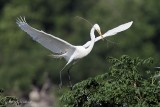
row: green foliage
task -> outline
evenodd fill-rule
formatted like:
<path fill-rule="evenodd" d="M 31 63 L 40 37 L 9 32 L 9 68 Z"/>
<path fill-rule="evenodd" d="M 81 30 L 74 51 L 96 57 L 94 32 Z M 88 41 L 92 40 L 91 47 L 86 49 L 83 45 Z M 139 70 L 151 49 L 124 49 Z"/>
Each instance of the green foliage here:
<path fill-rule="evenodd" d="M 98 76 L 94 78 L 90 78 L 74 85 L 72 90 L 65 93 L 61 98 L 61 102 L 64 103 L 65 107 L 111 107 L 109 106 L 116 107 L 159 107 L 160 105 L 160 88 L 158 85 L 158 80 L 154 77 L 160 72 L 156 71 L 153 71 L 149 70 L 149 69 L 153 63 L 153 59 L 152 58 L 144 59 L 136 58 L 132 58 L 126 55 L 124 55 L 118 59 L 112 57 L 108 58 L 110 63 L 112 64 L 112 65 L 109 70 L 104 74 Z"/>
<path fill-rule="evenodd" d="M 18 107 L 19 103 L 18 99 L 12 96 L 5 96 L 1 93 L 5 92 L 1 89 L 0 90 L 0 107 L 6 107 L 13 106 L 11 107 L 16 106 Z"/>

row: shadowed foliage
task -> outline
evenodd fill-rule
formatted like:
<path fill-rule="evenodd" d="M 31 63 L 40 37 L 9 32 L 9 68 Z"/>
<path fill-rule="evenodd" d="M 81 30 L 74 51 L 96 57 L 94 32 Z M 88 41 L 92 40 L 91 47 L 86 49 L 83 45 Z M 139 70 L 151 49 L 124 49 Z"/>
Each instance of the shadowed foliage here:
<path fill-rule="evenodd" d="M 150 68 L 153 62 L 153 59 L 151 58 L 146 59 L 134 58 L 129 57 L 129 56 L 124 55 L 118 59 L 112 57 L 108 58 L 110 63 L 112 64 L 112 65 L 108 71 L 104 74 L 98 76 L 94 78 L 90 78 L 74 85 L 72 90 L 63 95 L 61 98 L 62 103 L 64 103 L 65 107 L 159 107 L 160 105 L 160 88 L 158 84 L 158 80 L 154 77 L 160 72 L 152 70 Z"/>

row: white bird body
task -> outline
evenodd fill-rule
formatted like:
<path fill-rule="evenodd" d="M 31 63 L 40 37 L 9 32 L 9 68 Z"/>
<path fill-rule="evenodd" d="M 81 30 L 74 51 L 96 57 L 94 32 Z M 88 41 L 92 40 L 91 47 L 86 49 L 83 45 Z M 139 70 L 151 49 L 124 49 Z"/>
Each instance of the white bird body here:
<path fill-rule="evenodd" d="M 96 29 L 100 29 L 98 25 L 96 23 L 92 28 L 90 33 L 91 39 L 91 44 L 86 48 L 83 46 L 72 46 L 75 48 L 74 52 L 68 51 L 65 53 L 61 55 L 58 56 L 63 57 L 66 59 L 67 63 L 66 65 L 67 65 L 73 60 L 77 60 L 82 58 L 88 55 L 91 51 L 93 47 L 95 42 L 93 41 L 95 41 L 95 37 L 94 32 Z M 53 57 L 56 56 L 58 55 L 53 55 Z"/>
<path fill-rule="evenodd" d="M 17 20 L 17 23 L 21 29 L 28 33 L 33 39 L 34 40 L 36 41 L 54 53 L 56 53 L 56 55 L 51 55 L 55 58 L 60 58 L 64 57 L 67 62 L 66 66 L 67 65 L 74 60 L 80 59 L 88 55 L 91 51 L 94 45 L 95 37 L 94 32 L 96 29 L 99 33 L 100 32 L 100 28 L 98 24 L 95 24 L 92 28 L 90 34 L 91 38 L 91 42 L 89 46 L 87 48 L 83 46 L 76 46 L 72 45 L 69 43 L 59 38 L 52 35 L 36 29 L 31 27 L 32 26 L 29 26 L 25 20 L 25 19 L 22 18 Z"/>
<path fill-rule="evenodd" d="M 26 18 L 19 17 L 21 18 L 18 18 L 16 23 L 17 23 L 20 28 L 30 35 L 33 39 L 34 40 L 41 44 L 43 46 L 48 49 L 54 53 L 56 53 L 56 55 L 51 55 L 52 57 L 57 58 L 66 58 L 64 59 L 68 62 L 67 63 L 62 69 L 60 72 L 60 79 L 61 81 L 60 86 L 62 85 L 62 81 L 61 72 L 66 66 L 74 60 L 81 59 L 86 56 L 90 53 L 93 47 L 95 42 L 102 39 L 103 38 L 117 34 L 119 32 L 123 31 L 127 29 L 132 25 L 132 21 L 128 23 L 121 25 L 113 29 L 108 31 L 103 35 L 101 35 L 101 31 L 99 25 L 97 24 L 94 25 L 91 30 L 90 33 L 91 40 L 87 42 L 87 43 L 82 46 L 75 46 L 59 38 L 52 35 L 36 29 L 28 25 L 25 19 Z M 100 36 L 95 38 L 95 34 L 94 33 L 96 29 Z M 100 37 L 101 36 L 103 37 Z"/>
<path fill-rule="evenodd" d="M 87 43 L 82 46 L 75 46 L 59 38 L 52 35 L 36 29 L 28 25 L 25 19 L 26 18 L 19 17 L 21 18 L 18 18 L 16 23 L 17 23 L 19 27 L 27 33 L 36 41 L 54 53 L 56 53 L 56 55 L 51 55 L 55 58 L 60 58 L 64 57 L 67 62 L 66 66 L 67 65 L 74 60 L 80 59 L 88 55 L 91 51 L 94 45 L 94 43 L 103 38 L 117 34 L 119 32 L 123 31 L 127 29 L 131 26 L 133 22 L 132 21 L 125 24 L 119 26 L 113 29 L 108 31 L 104 34 L 103 33 L 102 37 L 99 36 L 95 38 L 95 36 L 94 31 L 97 30 L 97 31 L 101 36 L 101 31 L 99 25 L 97 24 L 94 25 L 91 30 L 90 33 L 91 40 L 87 42 Z"/>

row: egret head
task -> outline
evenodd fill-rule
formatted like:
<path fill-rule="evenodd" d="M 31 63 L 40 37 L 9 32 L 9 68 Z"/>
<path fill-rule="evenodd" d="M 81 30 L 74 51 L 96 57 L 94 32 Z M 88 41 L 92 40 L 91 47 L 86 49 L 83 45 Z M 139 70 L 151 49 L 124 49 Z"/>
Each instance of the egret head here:
<path fill-rule="evenodd" d="M 102 38 L 103 38 L 100 28 L 98 24 L 95 24 L 94 27 L 95 31 L 96 29 L 97 31 Z"/>

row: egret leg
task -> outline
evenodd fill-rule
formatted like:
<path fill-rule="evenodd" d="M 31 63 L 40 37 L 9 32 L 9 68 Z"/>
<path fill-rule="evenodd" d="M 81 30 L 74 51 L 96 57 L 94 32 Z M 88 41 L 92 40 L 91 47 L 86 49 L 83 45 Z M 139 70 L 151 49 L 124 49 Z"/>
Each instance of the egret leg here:
<path fill-rule="evenodd" d="M 70 70 L 77 61 L 76 61 L 69 67 L 68 72 L 68 74 L 70 87 L 72 87 L 71 79 L 70 74 L 69 70 L 70 72 Z M 62 80 L 62 72 L 64 69 L 68 64 L 66 64 L 62 69 L 60 72 L 60 81 L 59 88 L 61 88 L 63 83 Z"/>
<path fill-rule="evenodd" d="M 60 71 L 60 81 L 59 86 L 60 90 L 62 86 L 62 79 L 61 72 L 63 71 Z"/>
<path fill-rule="evenodd" d="M 60 81 L 59 88 L 63 87 L 62 86 L 62 72 L 66 66 L 66 65 L 61 69 L 60 74 Z"/>
<path fill-rule="evenodd" d="M 71 66 L 69 68 L 67 72 L 68 72 L 69 85 L 70 89 L 72 90 L 73 85 L 72 84 L 71 80 L 70 71 L 74 64 L 75 65 L 78 61 L 79 60 L 75 60 Z"/>
<path fill-rule="evenodd" d="M 71 66 L 70 67 L 67 71 L 68 73 L 69 85 L 70 89 L 72 90 L 73 85 L 72 84 L 71 80 L 70 71 L 73 65 Z"/>

